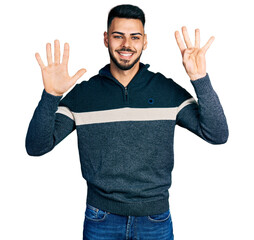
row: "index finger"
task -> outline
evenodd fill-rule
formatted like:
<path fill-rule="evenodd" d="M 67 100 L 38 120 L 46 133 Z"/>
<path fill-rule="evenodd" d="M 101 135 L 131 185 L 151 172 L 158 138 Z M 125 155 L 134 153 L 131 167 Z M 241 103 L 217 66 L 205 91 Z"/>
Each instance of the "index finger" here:
<path fill-rule="evenodd" d="M 213 35 L 208 41 L 202 48 L 202 49 L 204 52 L 205 54 L 206 52 L 213 42 L 215 38 Z"/>

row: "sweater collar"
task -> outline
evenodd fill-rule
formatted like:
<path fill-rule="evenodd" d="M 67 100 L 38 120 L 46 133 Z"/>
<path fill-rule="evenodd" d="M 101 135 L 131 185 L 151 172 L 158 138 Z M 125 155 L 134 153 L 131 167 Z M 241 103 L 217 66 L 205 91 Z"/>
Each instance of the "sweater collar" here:
<path fill-rule="evenodd" d="M 99 72 L 99 75 L 110 79 L 118 83 L 119 83 L 119 81 L 113 77 L 113 76 L 110 71 L 110 64 L 108 64 L 102 68 Z M 130 82 L 130 83 L 135 79 L 142 79 L 143 74 L 145 73 L 150 66 L 151 65 L 147 64 L 140 63 L 139 71 L 137 73 Z"/>

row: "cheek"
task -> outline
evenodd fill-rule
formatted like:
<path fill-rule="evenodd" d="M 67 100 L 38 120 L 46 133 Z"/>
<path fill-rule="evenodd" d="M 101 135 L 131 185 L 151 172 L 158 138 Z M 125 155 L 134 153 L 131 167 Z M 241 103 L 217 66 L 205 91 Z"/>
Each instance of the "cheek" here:
<path fill-rule="evenodd" d="M 133 47 L 135 47 L 137 51 L 142 52 L 140 51 L 144 50 L 145 47 L 143 43 L 141 43 L 141 42 L 137 44 Z"/>
<path fill-rule="evenodd" d="M 113 51 L 116 50 L 118 47 L 119 49 L 119 43 L 118 43 L 115 41 L 110 41 L 108 45 L 108 46 L 112 52 Z"/>

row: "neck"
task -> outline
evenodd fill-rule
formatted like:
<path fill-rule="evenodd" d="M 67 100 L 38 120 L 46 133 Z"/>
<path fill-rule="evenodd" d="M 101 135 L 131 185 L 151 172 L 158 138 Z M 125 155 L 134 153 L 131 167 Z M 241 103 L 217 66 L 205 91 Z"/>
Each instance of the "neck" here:
<path fill-rule="evenodd" d="M 131 69 L 127 70 L 122 70 L 117 67 L 111 60 L 110 63 L 110 71 L 113 76 L 125 87 L 126 87 L 137 73 L 139 69 L 139 60 Z"/>

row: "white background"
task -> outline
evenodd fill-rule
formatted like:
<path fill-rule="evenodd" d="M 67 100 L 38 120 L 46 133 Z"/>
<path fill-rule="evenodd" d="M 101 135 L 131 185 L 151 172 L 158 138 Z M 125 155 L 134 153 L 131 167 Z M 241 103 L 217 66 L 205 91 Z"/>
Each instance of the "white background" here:
<path fill-rule="evenodd" d="M 39 52 L 46 63 L 45 46 L 47 42 L 53 43 L 54 39 L 59 39 L 62 47 L 65 41 L 70 43 L 70 54 L 69 71 L 71 75 L 84 66 L 88 71 L 79 81 L 86 80 L 97 73 L 99 69 L 109 62 L 108 52 L 103 43 L 103 33 L 106 29 L 107 12 L 116 4 L 131 3 L 140 6 L 146 14 L 146 32 L 148 36 L 148 49 L 143 53 L 142 62 L 151 64 L 150 70 L 161 73 L 172 78 L 195 96 L 193 89 L 182 65 L 180 53 L 174 38 L 174 31 L 186 25 L 193 41 L 195 28 L 200 28 L 202 46 L 214 34 L 215 40 L 207 53 L 207 69 L 214 87 L 220 98 L 226 114 L 230 131 L 230 138 L 226 144 L 218 146 L 211 145 L 185 130 L 177 127 L 175 135 L 175 167 L 173 173 L 173 182 L 170 191 L 170 203 L 176 240 L 240 240 L 254 240 L 253 226 L 254 204 L 253 188 L 254 178 L 253 136 L 254 132 L 253 121 L 253 45 L 254 41 L 253 26 L 254 21 L 251 1 L 218 0 L 208 1 L 189 0 L 123 1 L 50 0 L 38 1 L 26 0 L 1 1 L 0 10 L 1 35 L 0 54 L 0 81 L 1 85 L 0 101 L 1 111 L 0 192 L 0 239 L 7 240 L 21 239 L 30 240 L 81 240 L 86 196 L 86 184 L 81 175 L 76 136 L 75 131 L 51 152 L 41 157 L 31 157 L 26 154 L 25 145 L 25 138 L 28 125 L 42 92 L 43 87 L 40 69 L 34 56 L 35 52 Z"/>

